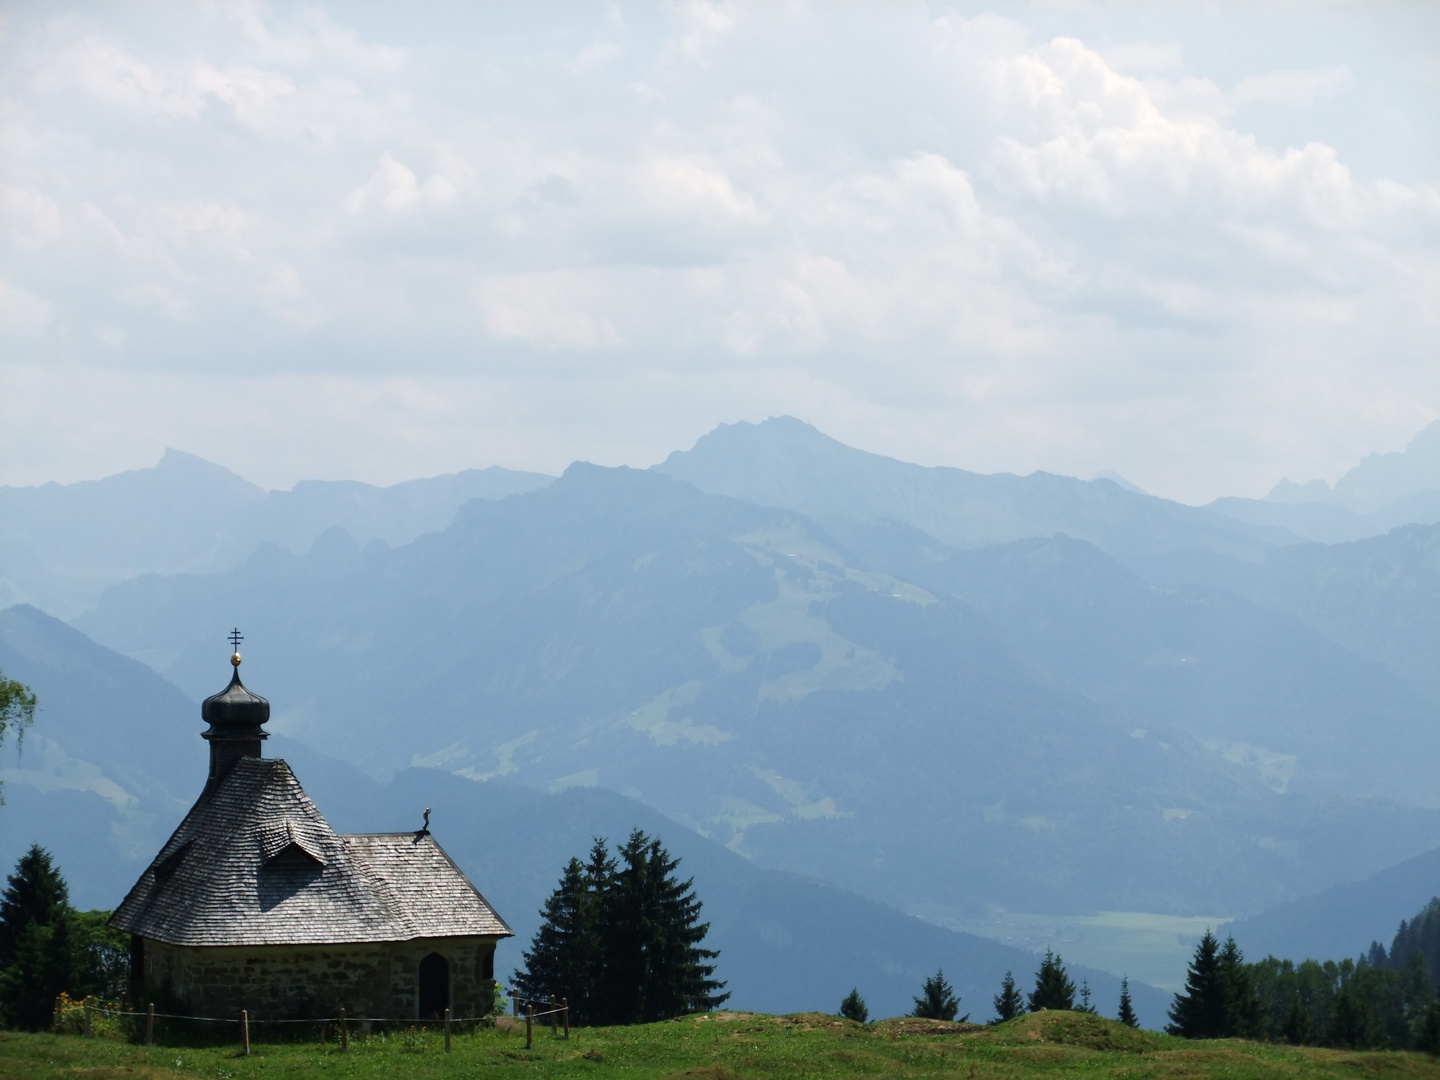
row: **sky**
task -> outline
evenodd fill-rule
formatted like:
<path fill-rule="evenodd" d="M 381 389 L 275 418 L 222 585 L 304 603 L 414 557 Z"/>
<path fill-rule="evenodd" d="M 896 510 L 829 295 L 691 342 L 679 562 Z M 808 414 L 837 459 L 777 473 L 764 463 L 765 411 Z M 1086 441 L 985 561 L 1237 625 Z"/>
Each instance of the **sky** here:
<path fill-rule="evenodd" d="M 1368 452 L 1397 450 L 1440 413 L 1440 12 L 1436 3 L 783 3 L 130 3 L 0 3 L 0 484 L 71 482 L 153 464 L 168 445 L 203 456 L 270 488 L 318 477 L 383 483 L 492 464 L 557 473 L 573 460 L 648 466 L 722 423 L 793 414 L 849 444 L 904 459 L 991 472 L 1119 473 L 1150 491 L 1189 502 L 1264 493 L 1282 477 L 1335 479 Z"/>

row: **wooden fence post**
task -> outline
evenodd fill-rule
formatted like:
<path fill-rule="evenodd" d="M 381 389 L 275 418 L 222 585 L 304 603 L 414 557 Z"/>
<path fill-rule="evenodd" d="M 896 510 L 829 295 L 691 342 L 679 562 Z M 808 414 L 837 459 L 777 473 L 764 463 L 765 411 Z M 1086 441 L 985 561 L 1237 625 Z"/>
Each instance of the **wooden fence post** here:
<path fill-rule="evenodd" d="M 520 1004 L 520 1000 L 517 992 L 512 987 L 512 994 L 511 998 L 512 1002 L 512 1015 L 517 1018 L 519 1017 Z"/>
<path fill-rule="evenodd" d="M 447 1054 L 451 1052 L 451 1022 L 452 1016 L 451 1009 L 447 1007 L 444 1012 L 444 1037 L 445 1051 Z"/>
<path fill-rule="evenodd" d="M 92 1037 L 92 997 L 87 995 L 84 1000 L 84 1035 L 87 1039 Z"/>
<path fill-rule="evenodd" d="M 250 1040 L 248 1018 L 248 1010 L 242 1009 L 241 1014 L 242 1042 L 243 1056 L 250 1056 Z"/>
<path fill-rule="evenodd" d="M 348 1053 L 348 1032 L 346 1009 L 342 1006 L 339 1011 L 341 1053 Z"/>
<path fill-rule="evenodd" d="M 526 1009 L 526 1050 L 533 1049 L 533 1029 L 534 1009 L 533 1004 L 527 1004 Z"/>
<path fill-rule="evenodd" d="M 568 997 L 561 998 L 561 1005 L 564 1021 L 564 1037 L 568 1040 L 570 1036 L 570 1020 L 568 1008 Z"/>
<path fill-rule="evenodd" d="M 154 1036 L 154 1026 L 155 1012 L 153 1001 L 148 1003 L 147 1010 L 146 1035 L 146 1046 L 153 1046 Z"/>
<path fill-rule="evenodd" d="M 558 1015 L 557 1002 L 554 996 L 550 995 L 548 999 L 548 1009 L 550 1017 L 550 1024 L 553 1037 L 558 1031 Z"/>

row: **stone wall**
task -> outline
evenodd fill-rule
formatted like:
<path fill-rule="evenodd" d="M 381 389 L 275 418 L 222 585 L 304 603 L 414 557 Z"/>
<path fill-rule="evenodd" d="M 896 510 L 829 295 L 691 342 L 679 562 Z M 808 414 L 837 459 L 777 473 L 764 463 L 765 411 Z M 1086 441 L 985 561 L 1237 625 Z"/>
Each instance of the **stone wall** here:
<path fill-rule="evenodd" d="M 413 1020 L 418 1014 L 418 973 L 421 959 L 434 952 L 448 960 L 452 1016 L 458 1018 L 485 1015 L 494 999 L 493 956 L 498 937 L 466 937 L 345 945 L 184 947 L 144 939 L 137 958 L 143 970 L 133 973 L 144 997 L 168 1003 L 193 1016 L 237 1017 L 243 1007 L 253 1019 L 281 1019 L 335 1016 L 342 1005 L 350 1016 Z"/>

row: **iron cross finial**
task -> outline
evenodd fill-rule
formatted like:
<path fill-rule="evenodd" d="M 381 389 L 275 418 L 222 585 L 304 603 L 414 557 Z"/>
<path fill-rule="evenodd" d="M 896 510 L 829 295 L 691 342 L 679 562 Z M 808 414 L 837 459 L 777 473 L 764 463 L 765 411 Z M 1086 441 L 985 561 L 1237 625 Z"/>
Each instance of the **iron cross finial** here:
<path fill-rule="evenodd" d="M 234 650 L 238 651 L 240 642 L 243 641 L 243 636 L 236 627 L 228 635 Z"/>

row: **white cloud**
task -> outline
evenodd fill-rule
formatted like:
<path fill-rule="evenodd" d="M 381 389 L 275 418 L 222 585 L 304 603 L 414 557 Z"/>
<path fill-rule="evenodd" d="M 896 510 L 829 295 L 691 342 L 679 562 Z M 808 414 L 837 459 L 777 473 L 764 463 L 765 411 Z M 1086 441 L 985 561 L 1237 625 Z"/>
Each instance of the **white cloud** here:
<path fill-rule="evenodd" d="M 0 278 L 0 323 L 8 332 L 24 335 L 32 335 L 46 327 L 52 320 L 52 310 L 50 305 L 38 296 L 17 287 L 7 280 Z"/>
<path fill-rule="evenodd" d="M 1428 289 L 1440 275 L 1440 183 L 1371 179 L 1344 150 L 1298 127 L 1291 141 L 1259 137 L 1240 122 L 1257 104 L 1342 109 L 1379 76 L 1363 55 L 1314 62 L 1288 55 L 1241 73 L 1196 64 L 1205 42 L 1156 24 L 1087 40 L 1088 15 L 938 17 L 920 7 L 695 3 L 577 14 L 571 25 L 513 11 L 502 33 L 492 11 L 418 7 L 409 18 L 335 8 L 290 13 L 259 6 L 16 13 L 3 48 L 6 290 L 6 362 L 44 369 L 55 356 L 179 379 L 219 377 L 242 363 L 256 377 L 328 378 L 343 369 L 355 393 L 408 380 L 501 380 L 533 426 L 537 461 L 563 415 L 556 380 L 588 380 L 584 400 L 602 417 L 642 398 L 671 417 L 637 453 L 654 458 L 711 422 L 791 410 L 890 452 L 977 467 L 1120 471 L 1150 489 L 1201 496 L 1307 469 L 1275 459 L 1263 432 L 1285 426 L 1300 400 L 1364 451 L 1385 424 L 1417 425 L 1440 411 Z M 1313 473 L 1353 455 L 1345 441 L 1315 436 Z M 623 431 L 598 419 L 583 426 L 610 446 L 635 448 L 633 416 Z M 1224 448 L 1198 453 L 1227 414 L 1237 416 Z M 1384 318 L 1385 355 L 1364 344 Z M 1297 391 L 1320 369 L 1325 387 Z"/>
<path fill-rule="evenodd" d="M 555 272 L 544 274 L 517 275 L 480 281 L 478 288 L 478 300 L 486 325 L 493 334 L 502 339 L 515 339 L 549 348 L 594 349 L 619 345 L 621 340 L 614 325 L 602 312 L 614 307 L 616 296 L 607 294 L 606 283 L 598 275 L 579 272 Z"/>
<path fill-rule="evenodd" d="M 1347 86 L 1351 81 L 1351 71 L 1344 65 L 1322 69 L 1277 71 L 1242 79 L 1228 97 L 1234 107 L 1258 102 L 1270 102 L 1296 106 L 1306 106 Z"/>
<path fill-rule="evenodd" d="M 380 156 L 377 169 L 367 182 L 347 195 L 342 206 L 352 214 L 376 205 L 393 212 L 403 212 L 423 202 L 433 205 L 448 203 L 455 198 L 457 190 L 454 184 L 443 175 L 430 175 L 422 185 L 413 170 L 396 160 L 388 150 Z"/>

